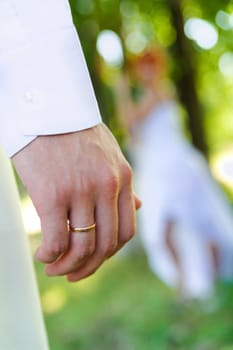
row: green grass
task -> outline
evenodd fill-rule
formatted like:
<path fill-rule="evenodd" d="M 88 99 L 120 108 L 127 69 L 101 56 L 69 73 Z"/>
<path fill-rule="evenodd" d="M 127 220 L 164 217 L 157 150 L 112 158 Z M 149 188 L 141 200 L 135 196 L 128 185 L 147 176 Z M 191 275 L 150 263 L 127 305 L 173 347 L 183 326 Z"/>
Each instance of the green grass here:
<path fill-rule="evenodd" d="M 216 296 L 206 302 L 182 302 L 154 276 L 148 268 L 145 257 L 142 252 L 135 252 L 128 254 L 122 254 L 108 261 L 94 276 L 76 284 L 68 284 L 64 278 L 49 278 L 44 275 L 42 266 L 36 263 L 36 269 L 49 339 L 51 350 L 169 350 L 175 349 L 184 350 L 233 350 L 233 284 L 222 284 L 218 286 Z M 34 244 L 37 238 L 32 238 L 32 244 Z"/>

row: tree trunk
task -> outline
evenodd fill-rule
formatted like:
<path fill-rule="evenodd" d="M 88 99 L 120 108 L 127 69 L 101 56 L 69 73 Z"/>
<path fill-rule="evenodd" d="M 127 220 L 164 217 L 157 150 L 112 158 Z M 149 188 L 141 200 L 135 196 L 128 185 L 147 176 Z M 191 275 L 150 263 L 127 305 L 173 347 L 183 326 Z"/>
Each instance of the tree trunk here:
<path fill-rule="evenodd" d="M 205 136 L 203 124 L 203 112 L 198 97 L 195 79 L 195 53 L 184 33 L 184 20 L 181 5 L 182 7 L 182 0 L 167 0 L 167 3 L 170 9 L 174 27 L 176 31 L 177 40 L 172 50 L 172 56 L 178 66 L 178 72 L 179 72 L 175 78 L 175 81 L 181 102 L 187 110 L 189 126 L 193 143 L 206 157 L 208 154 L 208 148 L 205 140 Z"/>

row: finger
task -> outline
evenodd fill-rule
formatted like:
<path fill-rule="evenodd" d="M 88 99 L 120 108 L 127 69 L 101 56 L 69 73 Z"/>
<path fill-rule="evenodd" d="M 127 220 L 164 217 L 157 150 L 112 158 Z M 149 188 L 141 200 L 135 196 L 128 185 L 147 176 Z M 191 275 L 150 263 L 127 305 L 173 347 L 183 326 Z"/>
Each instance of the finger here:
<path fill-rule="evenodd" d="M 66 252 L 69 246 L 69 238 L 67 224 L 67 212 L 65 207 L 59 206 L 61 207 L 57 207 L 50 211 L 42 214 L 40 217 L 41 222 L 42 238 L 41 245 L 37 250 L 35 254 L 35 259 L 43 263 L 51 263 L 57 260 L 60 256 Z"/>
<path fill-rule="evenodd" d="M 78 233 L 74 232 L 70 232 L 70 243 L 69 250 L 61 259 L 50 265 L 46 267 L 46 273 L 51 276 L 60 275 L 65 275 L 74 271 L 82 264 L 88 260 L 93 253 L 95 249 L 95 228 L 87 232 Z M 86 198 L 75 200 L 70 213 L 69 219 L 72 227 L 85 227 L 90 225 L 95 222 L 94 215 L 94 205 Z"/>
<path fill-rule="evenodd" d="M 134 198 L 135 206 L 136 210 L 140 209 L 142 205 L 142 201 L 138 198 L 140 197 L 136 197 L 138 196 L 134 193 Z"/>
<path fill-rule="evenodd" d="M 96 239 L 96 248 L 95 253 L 91 256 L 89 260 L 85 263 L 73 273 L 67 275 L 68 281 L 74 282 L 84 278 L 94 273 L 106 259 L 116 251 L 118 243 L 118 223 L 117 202 L 117 198 L 107 200 L 103 197 L 98 200 L 98 204 L 96 208 Z"/>
<path fill-rule="evenodd" d="M 116 251 L 121 249 L 128 241 L 132 239 L 135 234 L 136 230 L 136 218 L 135 216 L 137 207 L 136 206 L 135 200 L 135 196 L 132 192 L 130 187 L 126 186 L 125 186 L 120 195 L 118 201 L 118 214 L 119 218 L 118 225 L 118 243 Z M 109 256 L 109 257 L 113 255 L 113 254 Z"/>
<path fill-rule="evenodd" d="M 136 230 L 136 219 L 135 214 L 137 209 L 135 201 L 135 198 L 137 201 L 137 197 L 132 192 L 130 187 L 126 186 L 121 193 L 118 200 L 118 213 L 119 217 L 118 234 L 118 243 L 117 250 L 120 250 L 128 241 L 132 239 L 135 234 Z"/>
<path fill-rule="evenodd" d="M 136 208 L 135 201 L 135 197 L 133 193 L 132 192 L 130 187 L 126 186 L 122 191 L 119 197 L 118 204 L 119 225 L 119 229 L 118 242 L 119 249 L 124 245 L 130 240 L 132 239 L 136 231 L 136 220 L 135 216 L 137 207 Z"/>

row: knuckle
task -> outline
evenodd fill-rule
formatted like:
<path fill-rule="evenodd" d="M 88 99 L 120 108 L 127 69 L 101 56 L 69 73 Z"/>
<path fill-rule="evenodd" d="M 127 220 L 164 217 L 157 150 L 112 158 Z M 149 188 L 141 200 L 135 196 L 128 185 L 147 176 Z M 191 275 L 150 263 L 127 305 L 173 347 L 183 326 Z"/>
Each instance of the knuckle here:
<path fill-rule="evenodd" d="M 92 181 L 89 180 L 91 179 L 83 178 L 81 179 L 78 180 L 80 181 L 76 184 L 76 188 L 75 191 L 78 196 L 85 197 L 91 194 L 93 190 L 93 185 Z"/>
<path fill-rule="evenodd" d="M 91 256 L 94 252 L 95 249 L 93 245 L 89 245 L 79 251 L 77 258 L 78 261 L 82 261 L 86 259 Z"/>
<path fill-rule="evenodd" d="M 54 208 L 58 208 L 63 207 L 67 197 L 68 191 L 68 189 L 63 186 L 58 187 L 54 185 L 55 186 L 48 186 L 46 189 L 46 201 L 44 200 L 44 196 L 41 196 L 39 200 L 35 203 L 36 208 L 38 212 L 39 216 L 46 216 L 50 214 L 50 213 L 54 211 Z"/>
<path fill-rule="evenodd" d="M 119 181 L 119 180 L 117 176 L 114 172 L 108 171 L 109 172 L 105 172 L 102 178 L 101 187 L 101 189 L 106 195 L 111 196 L 116 195 L 114 194 L 118 191 Z"/>
<path fill-rule="evenodd" d="M 67 191 L 66 187 L 64 185 L 62 186 L 50 185 L 52 186 L 48 186 L 47 192 L 46 192 L 50 202 L 53 204 L 57 205 L 63 202 L 66 195 Z"/>
<path fill-rule="evenodd" d="M 102 256 L 107 257 L 115 252 L 117 248 L 117 243 L 115 242 L 108 242 L 106 245 L 106 243 L 102 245 L 101 250 L 101 254 Z"/>
<path fill-rule="evenodd" d="M 131 184 L 132 180 L 132 170 L 128 163 L 124 163 L 124 165 L 122 165 L 121 172 L 122 174 L 123 182 L 127 184 Z"/>
<path fill-rule="evenodd" d="M 93 245 L 89 245 L 86 249 L 86 255 L 89 256 L 93 255 L 95 251 L 95 248 L 94 243 Z"/>
<path fill-rule="evenodd" d="M 68 244 L 66 242 L 62 241 L 56 241 L 51 243 L 48 250 L 49 250 L 50 255 L 54 256 L 58 256 L 66 252 L 67 248 L 68 248 Z"/>
<path fill-rule="evenodd" d="M 132 226 L 123 232 L 122 232 L 120 240 L 119 238 L 120 244 L 124 244 L 131 240 L 135 235 L 136 231 L 136 229 L 135 225 L 132 225 Z"/>
<path fill-rule="evenodd" d="M 81 255 L 79 255 L 80 259 L 85 259 L 91 256 L 94 252 L 94 247 L 90 246 L 86 246 L 81 253 Z"/>
<path fill-rule="evenodd" d="M 80 250 L 78 254 L 75 259 L 76 259 L 76 263 L 78 261 L 79 262 L 80 261 L 84 261 L 87 257 L 86 251 L 84 250 Z"/>

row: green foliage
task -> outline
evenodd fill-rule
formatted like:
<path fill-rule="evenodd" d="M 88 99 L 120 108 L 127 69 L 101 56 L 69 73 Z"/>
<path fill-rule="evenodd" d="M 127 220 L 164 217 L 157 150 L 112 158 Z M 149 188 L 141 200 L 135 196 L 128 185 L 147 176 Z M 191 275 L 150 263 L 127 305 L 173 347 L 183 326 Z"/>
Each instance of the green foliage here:
<path fill-rule="evenodd" d="M 157 42 L 165 48 L 169 49 L 176 44 L 176 34 L 171 18 L 170 5 L 177 0 L 70 0 L 74 21 L 77 26 L 96 92 L 104 120 L 110 125 L 114 127 L 114 132 L 118 135 L 123 135 L 119 125 L 114 107 L 114 95 L 109 94 L 110 85 L 106 86 L 100 67 L 105 63 L 99 56 L 96 49 L 96 41 L 100 32 L 105 29 L 109 29 L 117 33 L 121 39 L 124 51 L 127 55 L 127 39 L 130 32 L 139 31 L 148 43 Z M 219 69 L 219 60 L 224 53 L 233 51 L 232 29 L 227 30 L 220 27 L 216 22 L 216 17 L 220 10 L 229 14 L 233 13 L 233 3 L 229 0 L 214 0 L 210 1 L 200 0 L 184 0 L 179 2 L 182 6 L 184 20 L 194 17 L 201 18 L 210 22 L 217 29 L 219 37 L 217 45 L 212 49 L 204 50 L 197 46 L 195 42 L 191 42 L 192 50 L 190 60 L 195 58 L 196 84 L 198 93 L 204 112 L 204 117 L 203 121 L 210 150 L 212 154 L 229 144 L 233 138 L 233 123 L 231 119 L 233 104 L 233 77 L 223 76 Z M 172 58 L 173 65 L 177 73 L 182 68 L 181 63 L 176 61 Z"/>
<path fill-rule="evenodd" d="M 232 323 L 233 301 L 233 285 L 223 284 L 218 286 L 218 294 L 209 300 L 202 302 L 182 302 L 157 279 L 149 269 L 144 256 L 139 252 L 128 255 L 120 255 L 109 261 L 95 275 L 84 281 L 74 284 L 69 284 L 60 278 L 49 278 L 44 276 L 41 266 L 36 265 L 45 317 L 51 346 L 51 350 L 143 350 L 194 350 L 201 349 L 216 350 L 223 349 L 233 346 L 233 328 Z"/>

